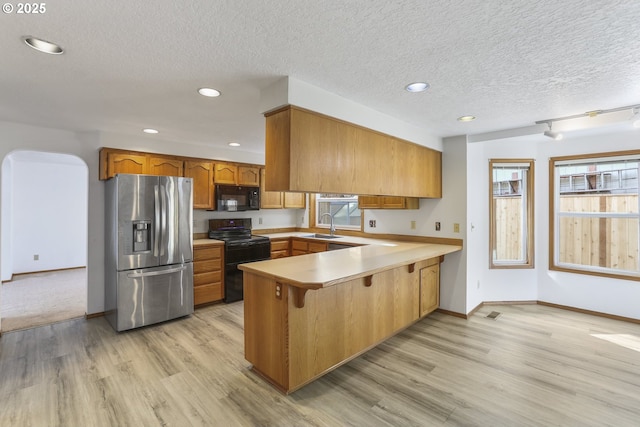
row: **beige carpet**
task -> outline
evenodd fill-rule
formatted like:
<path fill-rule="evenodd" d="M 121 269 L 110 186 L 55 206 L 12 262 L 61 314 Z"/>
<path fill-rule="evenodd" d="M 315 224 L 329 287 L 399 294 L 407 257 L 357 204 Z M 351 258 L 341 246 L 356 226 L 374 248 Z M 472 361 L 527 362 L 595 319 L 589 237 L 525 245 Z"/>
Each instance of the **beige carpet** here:
<path fill-rule="evenodd" d="M 3 283 L 0 289 L 0 328 L 3 333 L 10 331 L 44 325 L 82 316 L 86 313 L 87 301 L 87 273 L 85 267 L 77 269 L 19 275 L 14 276 L 11 282 Z"/>

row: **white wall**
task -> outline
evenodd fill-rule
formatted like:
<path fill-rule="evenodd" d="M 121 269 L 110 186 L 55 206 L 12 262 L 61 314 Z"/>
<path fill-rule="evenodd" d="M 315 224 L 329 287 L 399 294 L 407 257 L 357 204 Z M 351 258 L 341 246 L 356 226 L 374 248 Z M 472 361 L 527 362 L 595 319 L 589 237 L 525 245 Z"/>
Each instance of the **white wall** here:
<path fill-rule="evenodd" d="M 76 157 L 58 154 L 44 154 L 24 151 L 12 153 L 8 157 L 13 165 L 11 181 L 13 200 L 10 206 L 12 220 L 9 226 L 12 234 L 10 249 L 13 258 L 12 269 L 13 274 L 86 266 L 87 218 L 87 192 L 88 178 L 86 165 Z M 33 260 L 36 253 L 40 259 Z"/>
<path fill-rule="evenodd" d="M 468 184 L 469 202 L 469 219 L 476 227 L 469 240 L 468 246 L 470 253 L 468 263 L 470 279 L 469 287 L 478 286 L 476 281 L 480 280 L 480 296 L 483 301 L 520 301 L 537 300 L 626 317 L 640 318 L 640 282 L 605 278 L 580 274 L 549 272 L 549 165 L 549 157 L 639 149 L 640 131 L 623 128 L 611 128 L 611 130 L 590 136 L 568 133 L 563 141 L 556 141 L 543 137 L 523 137 L 469 144 L 469 170 L 477 175 L 477 179 L 470 179 Z M 489 179 L 488 161 L 492 158 L 535 158 L 535 269 L 490 270 L 488 266 L 489 230 Z"/>
<path fill-rule="evenodd" d="M 1 172 L 2 176 L 1 187 L 2 185 L 0 204 L 1 208 L 0 213 L 0 249 L 0 254 L 4 255 L 0 257 L 0 280 L 7 281 L 11 279 L 13 267 L 13 256 L 10 250 L 13 233 L 12 232 L 12 209 L 11 209 L 13 197 L 13 162 L 7 157 L 2 162 L 2 168 Z"/>
<path fill-rule="evenodd" d="M 446 255 L 441 272 L 441 308 L 463 314 L 467 314 L 467 243 L 468 231 L 466 227 L 467 219 L 467 145 L 465 137 L 445 138 L 442 144 L 444 148 L 442 160 L 443 197 L 439 199 L 421 199 L 419 210 L 365 210 L 364 220 L 365 224 L 364 231 L 368 233 L 384 233 L 463 239 L 463 251 Z M 460 233 L 453 232 L 454 223 L 459 223 Z M 376 220 L 376 228 L 369 227 L 369 220 Z M 441 222 L 440 232 L 435 230 L 435 222 Z M 411 221 L 416 221 L 416 229 L 411 229 Z"/>

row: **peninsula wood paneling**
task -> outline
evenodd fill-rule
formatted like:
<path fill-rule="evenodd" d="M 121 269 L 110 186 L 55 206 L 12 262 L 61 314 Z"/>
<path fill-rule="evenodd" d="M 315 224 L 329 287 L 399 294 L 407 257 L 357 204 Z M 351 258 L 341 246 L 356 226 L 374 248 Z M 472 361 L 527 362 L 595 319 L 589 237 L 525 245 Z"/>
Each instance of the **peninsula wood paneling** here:
<path fill-rule="evenodd" d="M 405 265 L 318 289 L 306 291 L 303 308 L 295 305 L 295 287 L 282 283 L 279 296 L 276 292 L 277 283 L 275 279 L 244 271 L 246 359 L 253 364 L 255 370 L 282 391 L 287 393 L 297 389 L 382 342 L 419 319 L 421 315 L 421 292 L 424 301 L 438 300 L 428 294 L 438 282 L 429 277 L 429 286 L 420 287 L 421 270 L 434 265 L 433 274 L 438 273 L 439 257 L 415 263 L 412 267 Z"/>
<path fill-rule="evenodd" d="M 354 194 L 366 194 L 414 197 L 442 197 L 441 184 L 441 152 L 349 123 L 313 112 L 290 106 L 266 115 L 266 157 L 267 189 L 271 191 L 285 191 Z"/>

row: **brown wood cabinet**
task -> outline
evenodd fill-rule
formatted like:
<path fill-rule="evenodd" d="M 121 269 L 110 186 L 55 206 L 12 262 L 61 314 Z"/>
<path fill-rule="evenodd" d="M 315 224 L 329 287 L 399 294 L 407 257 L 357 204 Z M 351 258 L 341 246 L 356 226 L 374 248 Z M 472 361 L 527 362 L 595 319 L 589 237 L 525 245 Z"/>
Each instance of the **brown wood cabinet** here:
<path fill-rule="evenodd" d="M 284 204 L 284 208 L 293 208 L 302 209 L 306 208 L 306 193 L 298 193 L 284 192 L 283 195 Z"/>
<path fill-rule="evenodd" d="M 213 163 L 206 161 L 185 161 L 184 170 L 184 176 L 189 177 L 193 179 L 193 209 L 215 209 L 214 193 L 213 189 L 214 181 Z"/>
<path fill-rule="evenodd" d="M 129 174 L 148 174 L 148 156 L 144 154 L 137 154 L 114 152 L 112 153 L 106 153 L 106 160 L 101 162 L 101 165 L 107 165 L 104 168 L 105 179 L 110 178 L 120 173 Z"/>
<path fill-rule="evenodd" d="M 306 193 L 296 193 L 273 191 L 266 191 L 265 176 L 265 171 L 263 167 L 260 171 L 260 188 L 261 196 L 260 205 L 261 209 L 272 209 L 293 208 L 302 209 L 306 208 Z"/>
<path fill-rule="evenodd" d="M 237 184 L 241 186 L 260 186 L 260 168 L 254 167 L 242 166 L 238 166 L 238 180 Z"/>
<path fill-rule="evenodd" d="M 215 209 L 214 192 L 214 177 L 219 184 L 256 186 L 260 185 L 260 165 L 221 163 L 211 159 L 203 159 L 132 151 L 103 147 L 99 153 L 99 180 L 105 180 L 111 178 L 118 173 L 162 175 L 167 176 L 182 176 L 192 178 L 194 183 L 194 209 Z M 278 207 L 282 207 L 284 202 L 282 201 Z"/>
<path fill-rule="evenodd" d="M 172 176 L 184 176 L 184 164 L 183 160 L 177 159 L 161 156 L 155 156 L 151 155 L 153 156 L 149 156 L 148 170 L 149 174 L 153 175 Z"/>
<path fill-rule="evenodd" d="M 440 297 L 440 267 L 439 263 L 435 263 L 427 267 L 420 269 L 420 318 L 434 311 L 439 307 Z"/>
<path fill-rule="evenodd" d="M 271 239 L 271 259 L 281 258 L 290 256 L 289 246 L 290 246 L 290 238 L 283 238 L 281 239 Z"/>
<path fill-rule="evenodd" d="M 222 300 L 224 296 L 223 277 L 223 263 L 224 245 L 218 243 L 214 244 L 208 244 L 194 245 L 194 304 L 196 306 Z"/>
<path fill-rule="evenodd" d="M 346 122 L 293 106 L 289 106 L 266 114 L 266 143 L 265 147 L 267 191 L 282 191 L 353 194 L 374 194 L 392 196 L 437 198 L 442 197 L 441 172 L 441 152 Z"/>
<path fill-rule="evenodd" d="M 238 180 L 238 168 L 236 165 L 224 163 L 215 163 L 215 171 L 214 180 L 215 184 L 232 185 L 236 185 Z"/>
<path fill-rule="evenodd" d="M 358 209 L 419 209 L 419 198 L 413 198 L 394 196 L 358 196 Z"/>
<path fill-rule="evenodd" d="M 291 237 L 291 255 L 294 256 L 306 254 L 310 253 L 314 253 L 327 251 L 328 245 L 326 242 L 320 241 L 312 241 Z"/>

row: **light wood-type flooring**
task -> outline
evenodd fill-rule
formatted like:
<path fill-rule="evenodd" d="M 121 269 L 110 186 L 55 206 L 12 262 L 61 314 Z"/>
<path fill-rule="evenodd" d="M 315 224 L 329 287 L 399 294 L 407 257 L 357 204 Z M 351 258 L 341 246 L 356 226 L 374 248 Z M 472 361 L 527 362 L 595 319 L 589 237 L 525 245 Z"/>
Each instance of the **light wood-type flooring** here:
<path fill-rule="evenodd" d="M 73 320 L 5 334 L 0 338 L 0 426 L 459 426 L 640 426 L 640 325 L 622 322 L 539 305 L 485 306 L 467 321 L 441 313 L 433 314 L 365 354 L 290 395 L 282 395 L 251 372 L 243 356 L 243 303 L 200 308 L 191 317 L 116 335 L 103 318 Z M 493 311 L 500 313 L 495 320 L 485 317 Z"/>

